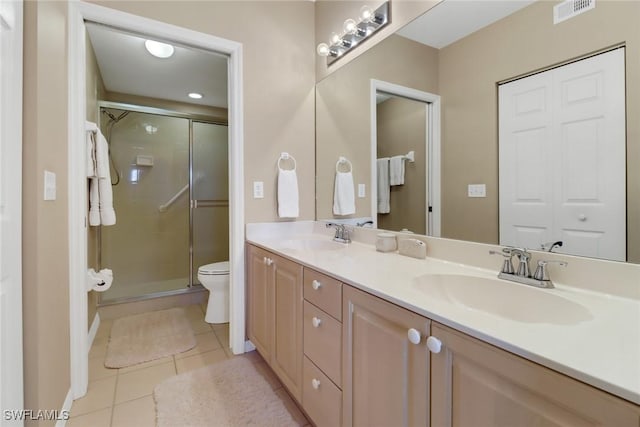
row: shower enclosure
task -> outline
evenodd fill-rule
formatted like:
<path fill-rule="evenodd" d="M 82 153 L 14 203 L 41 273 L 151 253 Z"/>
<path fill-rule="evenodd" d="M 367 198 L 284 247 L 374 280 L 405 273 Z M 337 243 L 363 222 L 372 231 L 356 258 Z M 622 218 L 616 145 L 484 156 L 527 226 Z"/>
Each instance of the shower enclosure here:
<path fill-rule="evenodd" d="M 227 124 L 200 117 L 150 108 L 101 101 L 101 129 L 109 144 L 114 208 L 118 217 L 115 226 L 100 227 L 97 234 L 96 264 L 101 268 L 111 268 L 114 274 L 114 281 L 110 289 L 100 295 L 100 304 L 104 304 L 185 292 L 200 288 L 197 273 L 199 265 L 229 260 L 228 157 Z"/>

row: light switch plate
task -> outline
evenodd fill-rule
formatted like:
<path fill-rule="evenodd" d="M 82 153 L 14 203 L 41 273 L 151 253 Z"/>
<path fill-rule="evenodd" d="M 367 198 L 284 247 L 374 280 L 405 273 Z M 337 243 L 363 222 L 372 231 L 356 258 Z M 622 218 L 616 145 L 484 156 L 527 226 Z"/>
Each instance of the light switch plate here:
<path fill-rule="evenodd" d="M 44 200 L 50 201 L 52 200 L 56 200 L 56 174 L 52 172 L 44 170 Z"/>
<path fill-rule="evenodd" d="M 468 197 L 473 197 L 477 198 L 486 197 L 486 185 L 484 184 L 469 184 L 468 187 Z"/>
<path fill-rule="evenodd" d="M 264 198 L 264 183 L 261 181 L 254 181 L 253 184 L 253 195 L 254 199 L 259 199 Z"/>
<path fill-rule="evenodd" d="M 366 197 L 366 185 L 362 183 L 358 184 L 358 196 L 359 198 L 363 198 Z"/>

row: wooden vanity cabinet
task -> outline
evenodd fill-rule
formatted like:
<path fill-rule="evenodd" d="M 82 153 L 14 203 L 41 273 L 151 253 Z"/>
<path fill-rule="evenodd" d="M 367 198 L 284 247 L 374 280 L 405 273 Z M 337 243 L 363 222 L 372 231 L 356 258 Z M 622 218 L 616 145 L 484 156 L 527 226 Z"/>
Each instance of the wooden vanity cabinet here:
<path fill-rule="evenodd" d="M 429 426 L 429 365 L 430 355 L 424 342 L 430 331 L 430 320 L 407 310 L 349 286 L 344 285 L 343 293 L 343 426 Z M 416 345 L 408 340 L 409 329 L 414 329 L 419 341 Z"/>
<path fill-rule="evenodd" d="M 247 295 L 248 317 L 247 328 L 248 336 L 258 351 L 271 367 L 294 398 L 301 402 L 302 388 L 302 360 L 303 327 L 302 323 L 303 295 L 302 281 L 303 277 L 303 267 L 294 262 L 252 245 L 247 245 Z"/>
<path fill-rule="evenodd" d="M 441 342 L 442 347 L 440 353 L 431 353 L 431 426 L 523 427 L 560 426 L 572 427 L 583 426 L 594 426 L 637 427 L 640 423 L 638 407 L 583 383 L 439 324 L 432 323 L 431 334 Z"/>

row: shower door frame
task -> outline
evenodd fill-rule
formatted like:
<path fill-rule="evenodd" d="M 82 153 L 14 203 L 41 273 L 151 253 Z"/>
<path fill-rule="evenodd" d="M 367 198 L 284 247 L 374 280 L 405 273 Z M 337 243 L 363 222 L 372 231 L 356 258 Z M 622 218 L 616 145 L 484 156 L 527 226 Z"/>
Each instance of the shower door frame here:
<path fill-rule="evenodd" d="M 245 264 L 244 243 L 245 237 L 244 180 L 243 45 L 238 42 L 83 1 L 68 2 L 67 26 L 68 98 L 67 108 L 68 124 L 68 168 L 69 252 L 70 366 L 70 389 L 62 408 L 70 408 L 72 401 L 86 394 L 88 383 L 88 349 L 100 323 L 99 315 L 95 316 L 90 330 L 88 326 L 87 267 L 87 207 L 88 199 L 86 180 L 86 104 L 87 100 L 86 71 L 86 35 L 85 20 L 111 26 L 165 40 L 228 55 L 228 119 L 229 143 L 230 257 L 230 346 L 234 354 L 240 354 L 252 348 L 245 335 Z"/>
<path fill-rule="evenodd" d="M 188 164 L 189 202 L 189 275 L 186 288 L 155 292 L 137 296 L 116 298 L 103 301 L 103 294 L 98 292 L 97 307 L 112 305 L 125 302 L 133 302 L 167 296 L 179 295 L 191 292 L 204 290 L 201 284 L 193 284 L 193 277 L 194 270 L 193 261 L 193 241 L 194 211 L 197 207 L 197 202 L 193 199 L 193 123 L 196 122 L 217 125 L 229 126 L 227 120 L 213 118 L 202 114 L 188 113 L 154 107 L 144 106 L 114 101 L 98 101 L 98 111 L 101 112 L 103 108 L 114 109 L 136 113 L 149 114 L 188 120 L 189 155 Z M 99 226 L 97 234 L 97 268 L 102 270 L 102 226 Z M 110 149 L 112 141 L 108 141 Z"/>

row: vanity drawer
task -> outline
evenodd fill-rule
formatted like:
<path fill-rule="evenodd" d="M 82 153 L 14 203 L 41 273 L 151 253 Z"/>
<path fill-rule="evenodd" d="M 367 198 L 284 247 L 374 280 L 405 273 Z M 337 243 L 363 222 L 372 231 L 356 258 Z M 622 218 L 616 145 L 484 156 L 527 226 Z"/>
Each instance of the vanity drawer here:
<path fill-rule="evenodd" d="M 302 404 L 304 409 L 309 416 L 316 427 L 336 427 L 341 425 L 342 413 L 342 391 L 326 377 L 321 370 L 317 367 L 306 357 L 304 357 L 303 366 L 303 389 Z"/>
<path fill-rule="evenodd" d="M 342 324 L 330 316 L 307 301 L 304 301 L 304 315 L 303 344 L 304 354 L 310 359 L 336 384 L 341 387 L 341 359 L 342 337 Z"/>
<path fill-rule="evenodd" d="M 340 321 L 342 317 L 342 283 L 339 281 L 323 274 L 307 268 L 304 268 L 304 298 L 323 310 Z"/>

